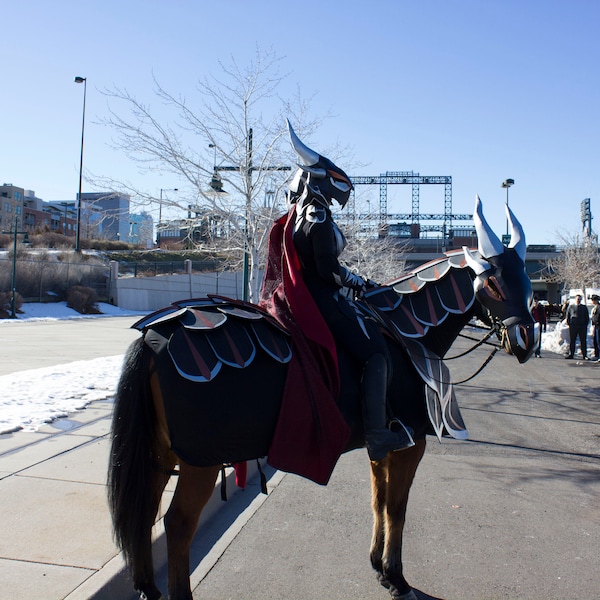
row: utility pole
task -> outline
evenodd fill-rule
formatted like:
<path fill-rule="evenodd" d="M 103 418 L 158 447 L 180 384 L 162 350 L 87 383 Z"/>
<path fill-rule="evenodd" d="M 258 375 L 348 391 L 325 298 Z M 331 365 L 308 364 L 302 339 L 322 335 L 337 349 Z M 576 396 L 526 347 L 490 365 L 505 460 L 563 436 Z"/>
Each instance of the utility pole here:
<path fill-rule="evenodd" d="M 11 302 L 11 318 L 16 319 L 16 268 L 17 246 L 17 235 L 24 235 L 23 243 L 29 243 L 28 236 L 28 232 L 22 231 L 18 231 L 18 217 L 15 217 L 14 231 L 4 231 L 1 233 L 15 236 L 14 237 L 13 244 L 13 253 L 12 276 L 11 291 L 12 289 Z"/>
<path fill-rule="evenodd" d="M 246 198 L 244 220 L 244 246 L 243 269 L 243 278 L 242 301 L 248 301 L 249 297 L 248 291 L 249 285 L 249 262 L 250 250 L 249 227 L 249 219 L 251 210 L 252 192 L 252 175 L 254 171 L 290 171 L 292 167 L 286 166 L 270 166 L 254 168 L 252 160 L 253 146 L 253 130 L 251 127 L 248 132 L 247 147 L 247 168 L 244 174 L 246 181 Z M 214 168 L 213 182 L 211 180 L 211 186 L 215 191 L 223 193 L 221 179 L 214 176 L 220 171 L 241 171 L 241 166 L 216 166 L 215 163 Z M 215 159 L 216 157 L 216 145 L 210 143 L 209 147 L 215 148 Z"/>

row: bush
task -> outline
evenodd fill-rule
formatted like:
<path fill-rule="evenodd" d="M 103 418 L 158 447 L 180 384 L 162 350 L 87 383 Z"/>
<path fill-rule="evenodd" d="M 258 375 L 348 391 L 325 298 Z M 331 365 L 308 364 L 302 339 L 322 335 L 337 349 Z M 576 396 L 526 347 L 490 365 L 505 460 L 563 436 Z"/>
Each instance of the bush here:
<path fill-rule="evenodd" d="M 81 314 L 100 314 L 101 311 L 95 306 L 98 300 L 95 290 L 91 288 L 82 286 L 73 286 L 67 290 L 65 295 L 68 306 L 72 308 Z"/>
<path fill-rule="evenodd" d="M 31 246 L 37 248 L 66 249 L 73 249 L 75 242 L 75 238 L 71 237 L 66 237 L 62 234 L 56 232 L 48 231 L 30 236 Z"/>
<path fill-rule="evenodd" d="M 104 240 L 92 239 L 94 240 L 80 239 L 80 247 L 83 249 L 94 249 L 100 251 L 125 251 L 130 250 L 135 247 L 131 244 L 126 242 L 113 240 Z"/>
<path fill-rule="evenodd" d="M 12 314 L 12 292 L 0 292 L 0 319 L 11 318 Z M 16 313 L 20 312 L 23 302 L 21 295 L 17 292 L 15 292 L 15 311 Z"/>

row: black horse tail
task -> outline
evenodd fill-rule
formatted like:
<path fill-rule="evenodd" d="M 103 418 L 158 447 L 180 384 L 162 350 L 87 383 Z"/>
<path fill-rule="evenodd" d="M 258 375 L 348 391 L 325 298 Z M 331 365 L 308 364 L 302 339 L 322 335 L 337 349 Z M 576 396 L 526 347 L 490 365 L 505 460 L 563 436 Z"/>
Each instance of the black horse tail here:
<path fill-rule="evenodd" d="M 160 475 L 159 462 L 160 452 L 158 448 L 156 418 L 150 387 L 150 359 L 148 350 L 142 337 L 131 344 L 125 356 L 123 368 L 116 394 L 111 433 L 112 442 L 109 459 L 108 476 L 108 500 L 112 521 L 115 541 L 123 553 L 137 589 L 145 582 L 153 579 L 151 540 L 151 530 L 155 519 L 162 490 L 159 486 Z"/>

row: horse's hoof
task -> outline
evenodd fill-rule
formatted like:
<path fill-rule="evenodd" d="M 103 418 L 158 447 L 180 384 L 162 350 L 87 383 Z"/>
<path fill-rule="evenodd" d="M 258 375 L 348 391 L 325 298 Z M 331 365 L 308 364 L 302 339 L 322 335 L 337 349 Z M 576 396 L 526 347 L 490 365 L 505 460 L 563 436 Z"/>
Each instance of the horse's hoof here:
<path fill-rule="evenodd" d="M 389 581 L 386 578 L 381 572 L 377 572 L 376 575 L 378 581 L 384 588 L 389 589 L 391 585 Z"/>
<path fill-rule="evenodd" d="M 390 594 L 393 600 L 418 600 L 416 595 L 412 589 L 407 592 L 403 594 L 399 594 L 397 588 L 390 588 Z"/>

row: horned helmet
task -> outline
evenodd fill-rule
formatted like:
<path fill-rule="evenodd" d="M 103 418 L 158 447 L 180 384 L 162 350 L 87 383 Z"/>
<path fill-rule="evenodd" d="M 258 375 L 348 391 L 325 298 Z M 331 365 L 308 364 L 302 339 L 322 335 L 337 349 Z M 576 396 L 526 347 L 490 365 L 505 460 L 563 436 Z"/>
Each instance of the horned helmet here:
<path fill-rule="evenodd" d="M 325 206 L 330 206 L 334 199 L 343 208 L 350 196 L 353 185 L 348 175 L 330 160 L 307 147 L 297 136 L 289 120 L 287 121 L 291 143 L 300 159 L 301 163 L 289 186 L 291 202 L 295 202 L 305 191 L 310 194 Z"/>

